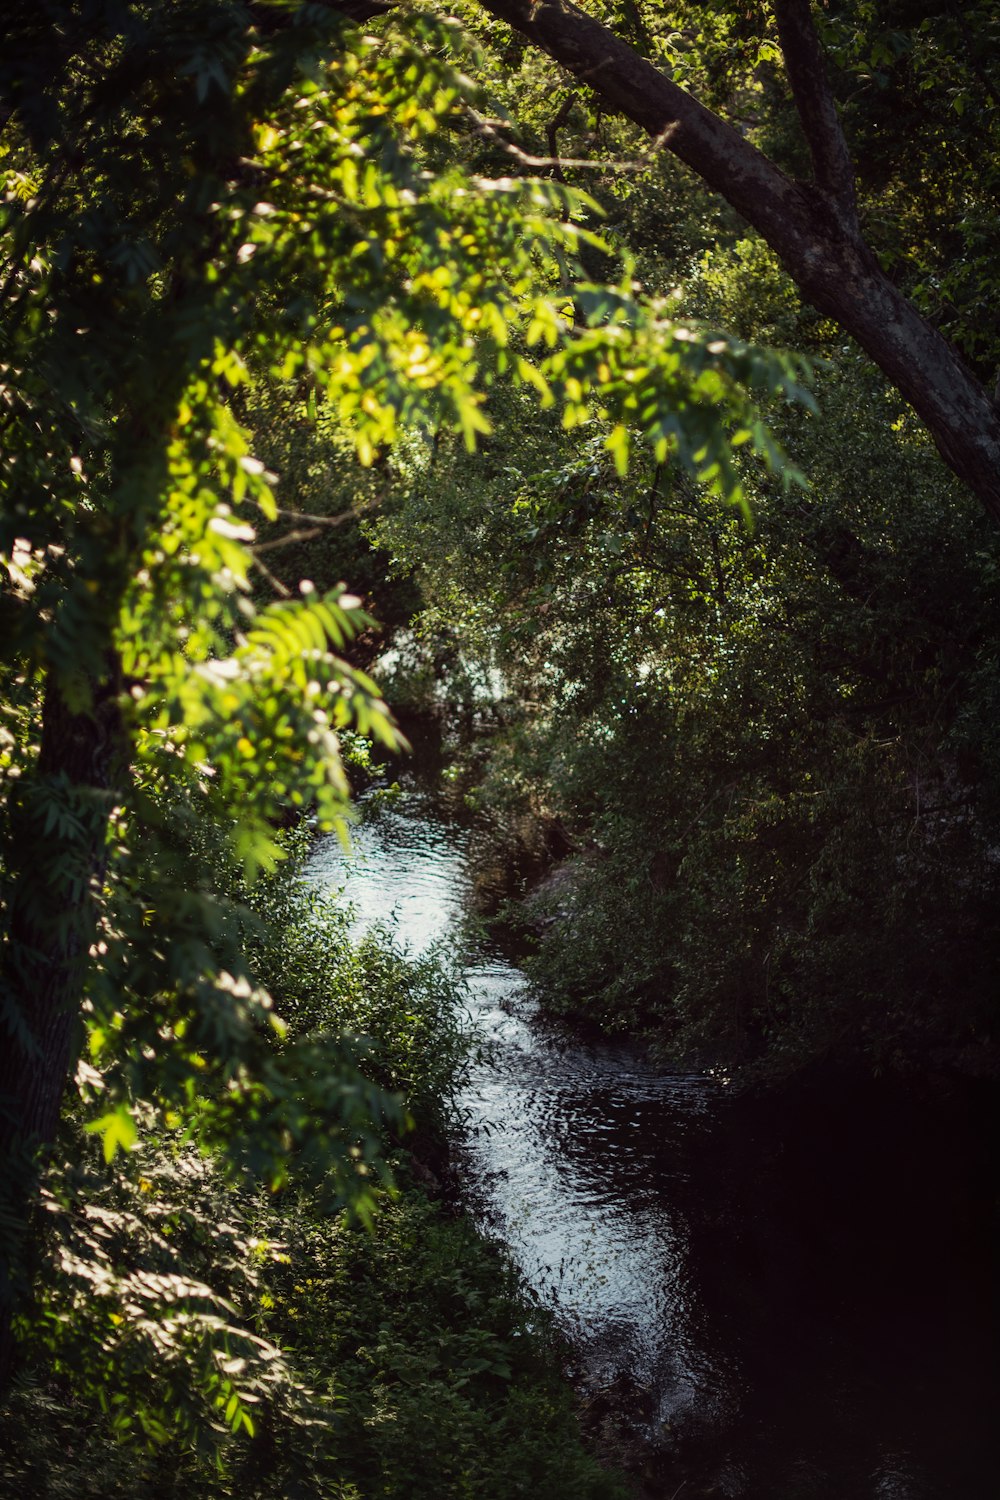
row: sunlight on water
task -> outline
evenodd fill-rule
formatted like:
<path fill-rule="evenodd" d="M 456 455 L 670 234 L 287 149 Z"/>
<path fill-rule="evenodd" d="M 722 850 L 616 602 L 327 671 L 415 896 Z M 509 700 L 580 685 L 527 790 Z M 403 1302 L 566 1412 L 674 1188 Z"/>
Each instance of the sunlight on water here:
<path fill-rule="evenodd" d="M 765 1500 L 979 1500 L 978 1476 L 993 1472 L 989 1394 L 994 1387 L 978 1292 L 958 1296 L 962 1282 L 935 1251 L 920 1272 L 905 1215 L 926 1212 L 920 1183 L 930 1157 L 926 1140 L 910 1193 L 909 1133 L 902 1132 L 902 1155 L 872 1158 L 872 1147 L 887 1139 L 884 1123 L 857 1126 L 858 1096 L 804 1095 L 762 1114 L 751 1097 L 735 1098 L 724 1077 L 667 1073 L 653 1067 L 636 1047 L 583 1044 L 541 1019 L 522 973 L 501 955 L 469 942 L 465 919 L 473 901 L 466 831 L 441 817 L 427 793 L 410 789 L 399 802 L 377 806 L 357 828 L 349 857 L 335 838 L 319 841 L 305 870 L 308 883 L 351 904 L 358 931 L 382 924 L 414 956 L 438 945 L 450 949 L 464 978 L 466 1004 L 485 1044 L 458 1102 L 466 1124 L 453 1150 L 468 1208 L 507 1247 L 530 1289 L 571 1338 L 581 1386 L 590 1393 L 622 1392 L 628 1419 L 665 1456 L 665 1498 L 676 1491 L 678 1454 L 689 1494 Z M 971 1483 L 953 1486 L 955 1464 L 967 1454 Z M 967 1425 L 968 1439 L 937 1445 L 937 1436 Z M 964 1135 L 946 1160 L 961 1161 L 970 1143 Z M 954 1223 L 969 1207 L 959 1193 Z"/>
<path fill-rule="evenodd" d="M 541 1029 L 520 970 L 501 958 L 479 953 L 463 965 L 469 1009 L 490 1045 L 489 1060 L 475 1067 L 459 1103 L 467 1121 L 461 1148 L 472 1207 L 508 1247 L 534 1292 L 571 1335 L 588 1373 L 598 1385 L 625 1374 L 650 1394 L 653 1421 L 672 1420 L 696 1402 L 714 1404 L 712 1370 L 698 1348 L 697 1315 L 685 1273 L 686 1232 L 664 1204 L 660 1152 L 666 1119 L 676 1134 L 703 1110 L 713 1084 L 702 1078 L 658 1075 L 623 1049 L 582 1047 Z M 389 922 L 400 943 L 416 955 L 441 942 L 456 942 L 471 887 L 463 834 L 411 806 L 385 808 L 355 830 L 349 859 L 335 839 L 319 844 L 309 864 L 308 879 L 328 891 L 342 890 L 360 928 Z"/>

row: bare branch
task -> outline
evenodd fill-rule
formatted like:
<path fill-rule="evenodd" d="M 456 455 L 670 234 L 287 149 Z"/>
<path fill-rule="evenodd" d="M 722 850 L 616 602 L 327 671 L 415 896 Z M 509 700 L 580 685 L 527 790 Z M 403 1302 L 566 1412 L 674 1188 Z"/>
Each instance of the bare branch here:
<path fill-rule="evenodd" d="M 555 174 L 560 181 L 565 181 L 562 164 L 559 159 L 558 132 L 567 123 L 571 112 L 576 102 L 576 96 L 573 92 L 569 92 L 564 99 L 556 114 L 547 126 L 546 137 L 548 142 L 550 155 L 556 159 L 554 168 Z"/>
<path fill-rule="evenodd" d="M 828 76 L 824 54 L 812 18 L 809 0 L 772 0 L 787 75 L 803 133 L 809 148 L 816 183 L 836 209 L 841 229 L 859 238 L 853 165 L 839 120 Z"/>
<path fill-rule="evenodd" d="M 300 542 L 313 540 L 322 534 L 323 528 L 335 528 L 345 524 L 379 505 L 384 497 L 380 494 L 369 501 L 333 516 L 323 516 L 277 507 L 277 514 L 285 518 L 314 523 L 306 528 L 296 528 L 279 537 L 256 543 L 250 549 L 254 563 L 262 573 L 275 591 L 283 597 L 291 597 L 291 592 L 269 569 L 261 560 L 261 554 Z"/>
<path fill-rule="evenodd" d="M 385 495 L 381 493 L 371 499 L 360 503 L 346 510 L 331 516 L 310 513 L 295 509 L 277 507 L 275 512 L 278 516 L 297 521 L 304 521 L 318 526 L 336 528 L 358 518 L 379 506 Z"/>
<path fill-rule="evenodd" d="M 314 539 L 321 535 L 322 527 L 314 526 L 310 528 L 293 530 L 278 538 L 255 544 L 251 549 L 255 560 L 263 552 L 281 548 L 295 543 Z"/>
<path fill-rule="evenodd" d="M 287 599 L 292 597 L 292 591 L 279 579 L 274 575 L 264 562 L 254 555 L 253 560 L 254 565 L 261 572 L 273 590 L 279 597 Z"/>
<path fill-rule="evenodd" d="M 647 170 L 649 165 L 648 156 L 662 141 L 654 142 L 648 153 L 636 160 L 599 161 L 562 157 L 556 154 L 546 157 L 535 156 L 526 152 L 501 134 L 499 127 L 505 126 L 506 122 L 482 116 L 470 108 L 469 113 L 479 134 L 493 142 L 521 165 L 534 169 L 552 168 L 561 179 L 562 169 L 569 168 L 607 172 L 638 173 Z M 563 110 L 575 100 L 572 94 L 548 129 L 550 145 L 554 149 L 553 139 L 555 132 L 564 121 Z"/>

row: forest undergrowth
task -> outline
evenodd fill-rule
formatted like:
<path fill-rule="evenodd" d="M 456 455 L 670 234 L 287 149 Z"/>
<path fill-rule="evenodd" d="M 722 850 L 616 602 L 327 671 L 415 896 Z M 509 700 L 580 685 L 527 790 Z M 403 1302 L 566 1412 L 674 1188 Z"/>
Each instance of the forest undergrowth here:
<path fill-rule="evenodd" d="M 97 1142 L 69 1118 L 42 1202 L 43 1221 L 33 1301 L 22 1315 L 22 1336 L 31 1352 L 0 1416 L 0 1492 L 56 1500 L 172 1500 L 197 1495 L 344 1500 L 530 1496 L 617 1500 L 627 1490 L 586 1451 L 563 1367 L 567 1355 L 547 1313 L 530 1300 L 503 1250 L 475 1230 L 447 1185 L 445 1125 L 471 1038 L 462 1027 L 455 979 L 440 961 L 406 958 L 385 932 L 352 939 L 346 912 L 310 896 L 289 867 L 256 894 L 255 976 L 267 984 L 292 1036 L 328 1032 L 357 1056 L 363 1077 L 404 1101 L 399 1126 L 385 1133 L 367 1197 L 351 1216 L 337 1208 L 319 1185 L 291 1179 L 276 1193 L 223 1170 L 178 1137 L 152 1133 L 107 1165 Z"/>

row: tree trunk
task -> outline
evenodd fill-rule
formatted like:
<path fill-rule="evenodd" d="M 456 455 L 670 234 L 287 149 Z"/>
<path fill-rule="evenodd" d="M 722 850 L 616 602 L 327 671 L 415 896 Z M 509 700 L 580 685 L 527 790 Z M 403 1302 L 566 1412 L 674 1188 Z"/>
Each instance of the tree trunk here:
<path fill-rule="evenodd" d="M 566 0 L 480 0 L 486 10 L 514 27 L 600 96 L 608 108 L 633 120 L 724 197 L 767 241 L 810 303 L 842 325 L 885 373 L 925 423 L 944 461 L 972 490 L 995 519 L 1000 520 L 1000 412 L 954 348 L 892 285 L 863 241 L 855 213 L 849 161 L 826 84 L 821 52 L 806 5 L 796 0 L 776 0 L 775 6 L 787 69 L 816 175 L 815 184 L 792 180 L 726 122 L 699 103 L 610 30 Z"/>
<path fill-rule="evenodd" d="M 2 971 L 5 1035 L 0 1052 L 0 1160 L 4 1164 L 5 1265 L 0 1286 L 0 1391 L 12 1373 L 11 1305 L 39 1168 L 56 1135 L 62 1098 L 78 1042 L 80 1007 L 89 954 L 95 935 L 99 898 L 105 870 L 108 824 L 116 785 L 126 763 L 117 682 L 112 678 L 95 688 L 90 711 L 75 712 L 67 705 L 58 682 L 50 672 L 44 698 L 41 746 L 37 766 L 25 779 L 11 813 L 12 889 L 9 931 Z"/>
<path fill-rule="evenodd" d="M 811 305 L 840 323 L 886 375 L 922 419 L 946 465 L 971 489 L 994 519 L 1000 522 L 1000 412 L 951 344 L 913 306 L 885 276 L 871 252 L 862 244 L 785 232 L 769 240 Z"/>

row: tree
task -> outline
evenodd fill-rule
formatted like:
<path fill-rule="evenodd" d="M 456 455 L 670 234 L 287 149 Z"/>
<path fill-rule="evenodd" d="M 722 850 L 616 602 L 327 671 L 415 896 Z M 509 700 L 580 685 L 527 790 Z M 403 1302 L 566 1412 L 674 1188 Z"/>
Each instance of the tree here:
<path fill-rule="evenodd" d="M 946 464 L 972 489 L 995 520 L 1000 518 L 1000 408 L 959 351 L 902 291 L 880 262 L 859 210 L 854 162 L 839 116 L 817 25 L 817 10 L 806 0 L 776 0 L 770 7 L 788 89 L 811 166 L 810 180 L 795 178 L 751 142 L 748 130 L 714 113 L 642 53 L 652 34 L 646 26 L 632 27 L 640 45 L 566 0 L 480 0 L 482 7 L 549 54 L 611 111 L 623 114 L 695 172 L 765 238 L 812 306 L 841 324 L 881 368 L 922 418 Z M 989 78 L 997 76 L 997 20 L 990 7 L 918 6 L 901 8 L 900 29 L 889 30 L 878 22 L 883 7 L 849 1 L 823 9 L 823 32 L 842 54 L 841 91 L 871 95 L 864 85 L 886 60 L 912 64 L 913 54 L 952 42 L 953 54 L 967 57 L 958 86 L 946 80 L 947 104 L 964 111 L 975 98 L 977 139 L 985 110 L 990 134 L 980 145 L 981 166 L 972 172 L 960 213 L 974 195 L 993 195 L 995 222 L 997 97 Z M 730 30 L 754 42 L 758 60 L 765 55 L 771 27 L 764 6 L 719 6 Z M 692 25 L 684 6 L 667 19 L 682 31 Z M 918 91 L 934 79 L 933 62 L 915 82 Z M 671 48 L 664 42 L 657 60 L 671 66 Z M 901 139 L 901 154 L 913 149 L 909 140 Z"/>
<path fill-rule="evenodd" d="M 519 402 L 516 453 L 490 443 L 472 465 L 440 442 L 420 486 L 375 522 L 388 552 L 418 580 L 425 602 L 418 637 L 449 640 L 505 687 L 489 742 L 477 741 L 464 761 L 482 817 L 517 858 L 562 858 L 558 876 L 527 895 L 529 966 L 547 1009 L 612 1030 L 630 1029 L 682 1067 L 699 1056 L 779 1075 L 834 1057 L 862 1070 L 983 1065 L 995 1036 L 997 764 L 989 724 L 997 699 L 995 583 L 1000 533 L 984 529 L 978 504 L 941 465 L 920 426 L 873 366 L 802 303 L 765 245 L 745 238 L 695 260 L 682 243 L 664 269 L 648 254 L 642 267 L 651 280 L 679 279 L 704 314 L 751 337 L 803 342 L 825 356 L 820 420 L 779 412 L 774 421 L 810 473 L 810 492 L 782 494 L 751 462 L 745 475 L 754 528 L 670 470 L 648 463 L 619 478 L 596 443 L 566 438 Z"/>
<path fill-rule="evenodd" d="M 381 41 L 358 35 L 338 5 L 191 0 L 166 7 L 134 0 L 88 0 L 38 9 L 25 1 L 8 9 L 0 88 L 3 283 L 3 508 L 0 520 L 4 779 L 1 1118 L 9 1253 L 16 1255 L 70 1077 L 83 1078 L 82 1109 L 110 1157 L 136 1140 L 136 1109 L 280 1183 L 292 1150 L 318 1149 L 344 1200 L 363 1203 L 379 1115 L 396 1107 L 335 1054 L 267 1041 L 282 1029 L 246 955 L 222 851 L 250 878 L 282 857 L 274 825 L 310 807 L 324 827 L 342 823 L 349 797 L 336 738 L 343 728 L 399 743 L 377 688 L 344 654 L 367 616 L 343 590 L 260 605 L 251 582 L 264 571 L 248 516 L 277 517 L 271 481 L 240 418 L 254 388 L 279 388 L 305 421 L 321 405 L 350 435 L 359 464 L 371 466 L 403 430 L 447 423 L 470 449 L 491 426 L 483 404 L 490 384 L 504 377 L 560 411 L 565 427 L 597 422 L 622 472 L 637 431 L 663 460 L 671 453 L 719 495 L 738 496 L 731 433 L 776 467 L 782 457 L 758 417 L 754 393 L 805 400 L 802 363 L 676 323 L 665 305 L 638 299 L 627 275 L 611 286 L 573 278 L 587 198 L 557 183 L 471 177 L 448 146 L 471 122 L 459 32 L 428 17 L 389 24 Z M 191 850 L 209 829 L 219 857 L 192 862 Z M 0 1364 L 10 1366 L 8 1296 Z M 76 1070 L 86 1033 L 91 1063 Z"/>

